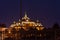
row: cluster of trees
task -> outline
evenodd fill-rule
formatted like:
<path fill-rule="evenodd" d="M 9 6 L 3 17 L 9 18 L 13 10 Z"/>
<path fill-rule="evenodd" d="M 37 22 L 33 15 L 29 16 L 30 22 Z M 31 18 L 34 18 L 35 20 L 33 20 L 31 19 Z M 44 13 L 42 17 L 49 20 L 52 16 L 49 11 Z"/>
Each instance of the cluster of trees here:
<path fill-rule="evenodd" d="M 2 28 L 7 26 L 5 25 L 7 24 L 0 24 L 0 28 L 1 26 Z"/>

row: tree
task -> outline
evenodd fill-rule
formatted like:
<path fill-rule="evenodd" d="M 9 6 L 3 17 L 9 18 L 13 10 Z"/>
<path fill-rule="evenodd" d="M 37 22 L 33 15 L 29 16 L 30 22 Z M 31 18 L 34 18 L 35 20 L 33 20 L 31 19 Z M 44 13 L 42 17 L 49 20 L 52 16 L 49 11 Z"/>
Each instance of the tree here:
<path fill-rule="evenodd" d="M 6 24 L 0 24 L 0 27 L 6 27 Z"/>
<path fill-rule="evenodd" d="M 55 23 L 52 28 L 55 29 L 59 29 L 60 28 L 58 23 Z"/>

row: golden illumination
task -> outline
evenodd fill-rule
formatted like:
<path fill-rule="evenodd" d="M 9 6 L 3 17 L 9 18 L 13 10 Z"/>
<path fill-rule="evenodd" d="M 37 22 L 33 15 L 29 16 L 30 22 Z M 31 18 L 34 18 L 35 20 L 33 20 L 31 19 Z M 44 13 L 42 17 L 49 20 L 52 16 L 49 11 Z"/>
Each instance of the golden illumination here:
<path fill-rule="evenodd" d="M 4 31 L 8 28 L 2 28 L 2 31 Z"/>
<path fill-rule="evenodd" d="M 42 31 L 44 28 L 44 27 L 40 27 Z"/>
<path fill-rule="evenodd" d="M 20 22 L 13 22 L 15 23 L 10 26 L 13 27 L 18 28 L 16 27 L 17 25 L 19 29 L 20 28 L 22 27 L 25 31 L 26 30 L 31 27 L 34 28 L 36 27 L 37 30 L 43 30 L 44 28 L 42 24 L 38 22 L 40 21 L 38 19 L 37 22 L 31 21 L 30 20 L 30 19 L 27 15 L 25 11 L 25 15 L 22 19 L 22 20 L 19 19 Z M 23 22 L 23 20 L 24 20 L 24 21 Z"/>
<path fill-rule="evenodd" d="M 13 24 L 9 27 L 13 27 L 17 25 L 16 24 Z"/>
<path fill-rule="evenodd" d="M 25 20 L 28 22 L 30 20 Z"/>
<path fill-rule="evenodd" d="M 28 28 L 24 27 L 21 27 L 26 31 L 28 31 Z"/>
<path fill-rule="evenodd" d="M 21 27 L 17 26 L 19 27 L 15 27 L 15 29 L 21 29 Z"/>
<path fill-rule="evenodd" d="M 36 27 L 37 30 L 43 30 L 45 28 L 43 27 Z"/>
<path fill-rule="evenodd" d="M 10 29 L 8 32 L 9 33 L 11 33 Z"/>

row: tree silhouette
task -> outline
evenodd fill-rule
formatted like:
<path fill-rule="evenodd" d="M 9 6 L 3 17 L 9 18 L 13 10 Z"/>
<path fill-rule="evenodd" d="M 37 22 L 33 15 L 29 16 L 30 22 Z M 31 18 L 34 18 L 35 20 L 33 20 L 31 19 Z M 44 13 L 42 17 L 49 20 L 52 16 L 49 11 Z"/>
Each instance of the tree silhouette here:
<path fill-rule="evenodd" d="M 6 24 L 0 24 L 0 27 L 6 27 Z"/>
<path fill-rule="evenodd" d="M 60 28 L 58 23 L 55 23 L 52 28 L 55 29 L 59 29 Z"/>

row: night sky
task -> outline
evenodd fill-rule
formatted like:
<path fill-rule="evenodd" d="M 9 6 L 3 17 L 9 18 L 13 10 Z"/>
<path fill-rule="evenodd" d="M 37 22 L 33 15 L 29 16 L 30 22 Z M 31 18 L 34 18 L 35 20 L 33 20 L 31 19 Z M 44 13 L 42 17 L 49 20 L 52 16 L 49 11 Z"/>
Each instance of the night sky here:
<path fill-rule="evenodd" d="M 60 25 L 60 1 L 56 0 L 23 0 L 22 3 L 22 16 L 24 16 L 24 12 L 26 11 L 28 15 L 31 19 L 36 20 L 38 19 L 45 27 L 52 27 L 52 25 L 56 22 L 58 22 Z M 4 23 L 8 26 L 7 27 L 14 21 L 18 21 L 18 20 L 20 17 L 20 0 L 0 0 L 0 23 Z"/>

